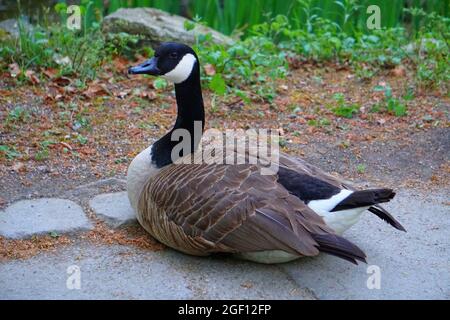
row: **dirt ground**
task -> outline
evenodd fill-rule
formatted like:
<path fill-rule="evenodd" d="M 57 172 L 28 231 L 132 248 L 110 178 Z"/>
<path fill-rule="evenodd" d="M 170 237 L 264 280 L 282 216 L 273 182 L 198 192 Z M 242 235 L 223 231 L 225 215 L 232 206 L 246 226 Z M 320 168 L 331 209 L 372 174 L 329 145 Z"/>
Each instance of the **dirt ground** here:
<path fill-rule="evenodd" d="M 212 107 L 212 93 L 204 92 L 207 115 L 207 128 L 278 128 L 282 136 L 284 151 L 301 156 L 329 172 L 337 173 L 361 185 L 425 188 L 448 188 L 450 180 L 450 161 L 449 98 L 436 91 L 419 90 L 411 101 L 406 101 L 408 114 L 402 118 L 385 112 L 371 112 L 372 106 L 383 100 L 383 93 L 373 91 L 374 86 L 389 84 L 396 98 L 405 95 L 413 80 L 409 74 L 387 71 L 368 82 L 359 81 L 350 70 L 337 66 L 303 64 L 292 70 L 287 78 L 277 82 L 278 97 L 272 102 L 254 101 L 248 103 L 228 97 L 216 97 Z M 176 109 L 172 86 L 158 90 L 153 87 L 151 78 L 128 78 L 124 72 L 128 62 L 120 60 L 118 70 L 105 69 L 95 81 L 80 89 L 67 78 L 55 78 L 35 85 L 25 83 L 19 86 L 4 73 L 0 79 L 0 144 L 14 148 L 20 155 L 9 160 L 4 154 L 0 156 L 0 208 L 22 198 L 57 196 L 80 185 L 111 177 L 125 178 L 127 165 L 137 153 L 168 130 L 174 121 Z M 336 116 L 330 109 L 336 102 L 332 96 L 337 93 L 344 93 L 347 102 L 359 105 L 359 112 L 351 119 Z M 11 119 L 11 111 L 18 107 L 25 111 L 19 119 Z M 47 151 L 43 160 L 39 154 L 45 147 Z"/>

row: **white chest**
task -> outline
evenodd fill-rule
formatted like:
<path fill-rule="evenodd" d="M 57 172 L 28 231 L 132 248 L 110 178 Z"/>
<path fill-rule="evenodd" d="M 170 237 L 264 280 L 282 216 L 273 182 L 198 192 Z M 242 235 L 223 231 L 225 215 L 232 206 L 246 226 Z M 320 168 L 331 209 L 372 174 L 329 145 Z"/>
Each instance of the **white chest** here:
<path fill-rule="evenodd" d="M 142 189 L 149 178 L 150 178 L 158 173 L 160 169 L 154 166 L 151 161 L 151 151 L 152 145 L 144 150 L 135 157 L 130 164 L 128 168 L 127 175 L 127 191 L 129 200 L 136 213 L 137 209 L 137 206 Z"/>

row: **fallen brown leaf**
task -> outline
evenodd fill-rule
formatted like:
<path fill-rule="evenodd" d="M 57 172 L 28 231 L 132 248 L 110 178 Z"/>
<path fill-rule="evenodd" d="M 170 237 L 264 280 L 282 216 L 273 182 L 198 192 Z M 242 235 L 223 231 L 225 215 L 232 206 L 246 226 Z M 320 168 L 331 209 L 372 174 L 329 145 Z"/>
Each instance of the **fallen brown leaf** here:
<path fill-rule="evenodd" d="M 60 144 L 70 150 L 73 150 L 72 146 L 69 144 L 65 142 L 60 142 Z"/>
<path fill-rule="evenodd" d="M 153 100 L 157 98 L 157 96 L 155 92 L 153 91 L 143 91 L 140 93 L 140 97 L 143 98 L 147 98 L 149 100 Z"/>
<path fill-rule="evenodd" d="M 131 91 L 132 90 L 123 90 L 125 91 L 121 91 L 115 94 L 117 97 L 122 99 L 126 97 Z"/>
<path fill-rule="evenodd" d="M 40 82 L 39 78 L 36 75 L 34 71 L 30 70 L 26 70 L 25 75 L 28 80 L 29 81 L 33 84 L 39 84 Z"/>
<path fill-rule="evenodd" d="M 127 119 L 127 115 L 123 112 L 117 112 L 114 116 L 115 119 L 122 120 Z"/>
<path fill-rule="evenodd" d="M 378 124 L 382 125 L 386 123 L 386 120 L 383 118 L 379 119 L 377 121 Z"/>
<path fill-rule="evenodd" d="M 96 150 L 93 148 L 85 146 L 83 146 L 83 147 L 79 149 L 80 153 L 87 155 L 92 155 L 96 153 Z"/>
<path fill-rule="evenodd" d="M 211 64 L 205 64 L 204 66 L 204 70 L 206 75 L 211 76 L 215 75 L 216 73 L 215 67 Z"/>
<path fill-rule="evenodd" d="M 396 76 L 397 77 L 402 77 L 406 75 L 406 70 L 404 66 L 400 65 L 398 66 L 397 66 L 391 71 L 392 75 Z"/>
<path fill-rule="evenodd" d="M 253 287 L 253 283 L 249 281 L 247 281 L 243 283 L 242 282 L 240 286 L 244 288 L 249 289 Z"/>
<path fill-rule="evenodd" d="M 117 71 L 122 72 L 128 69 L 129 65 L 130 64 L 128 60 L 122 57 L 118 56 L 119 57 L 114 58 L 113 63 Z"/>
<path fill-rule="evenodd" d="M 113 76 L 114 76 L 112 72 L 102 72 L 98 77 L 104 80 L 107 80 L 113 78 Z"/>
<path fill-rule="evenodd" d="M 138 128 L 132 128 L 128 130 L 128 134 L 131 136 L 136 136 L 140 134 L 141 134 L 142 130 Z"/>
<path fill-rule="evenodd" d="M 71 79 L 70 79 L 66 77 L 62 76 L 60 77 L 54 78 L 52 82 L 58 86 L 64 87 L 69 85 L 71 83 Z"/>
<path fill-rule="evenodd" d="M 25 164 L 22 162 L 17 162 L 13 164 L 12 169 L 14 172 L 21 173 L 25 172 L 26 170 Z"/>
<path fill-rule="evenodd" d="M 67 86 L 63 89 L 65 89 L 65 93 L 67 93 L 72 94 L 77 92 L 78 90 L 74 87 L 70 85 L 68 86 Z"/>
<path fill-rule="evenodd" d="M 0 90 L 0 96 L 2 97 L 9 96 L 13 95 L 13 91 L 9 90 Z"/>
<path fill-rule="evenodd" d="M 44 69 L 42 67 L 41 72 L 50 79 L 54 78 L 58 72 L 58 70 L 54 68 L 50 68 Z"/>
<path fill-rule="evenodd" d="M 109 94 L 109 91 L 104 84 L 94 83 L 88 87 L 88 89 L 83 92 L 83 95 L 89 98 L 93 98 L 96 96 Z"/>
<path fill-rule="evenodd" d="M 15 78 L 21 74 L 21 71 L 19 65 L 16 63 L 11 63 L 13 64 L 9 64 L 8 69 L 10 73 L 11 77 Z"/>

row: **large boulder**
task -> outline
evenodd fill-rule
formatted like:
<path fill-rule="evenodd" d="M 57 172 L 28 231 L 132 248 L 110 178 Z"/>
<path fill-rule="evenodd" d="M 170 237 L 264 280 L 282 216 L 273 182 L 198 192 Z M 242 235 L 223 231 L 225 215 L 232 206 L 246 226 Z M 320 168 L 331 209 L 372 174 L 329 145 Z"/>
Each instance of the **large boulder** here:
<path fill-rule="evenodd" d="M 19 21 L 16 19 L 8 19 L 0 22 L 0 36 L 8 35 L 14 38 L 18 38 L 20 34 L 19 25 Z M 22 26 L 26 32 L 29 32 L 32 28 L 31 24 L 26 20 L 22 18 L 21 23 L 22 21 Z"/>
<path fill-rule="evenodd" d="M 170 41 L 182 42 L 188 44 L 195 44 L 195 35 L 211 33 L 212 40 L 218 43 L 231 44 L 233 40 L 219 32 L 202 25 L 197 25 L 194 30 L 187 31 L 185 28 L 185 22 L 189 20 L 177 15 L 173 15 L 157 9 L 151 8 L 135 8 L 133 9 L 121 9 L 105 17 L 102 23 L 102 27 L 103 31 L 111 33 L 119 33 L 124 32 L 129 34 L 140 35 L 154 47 L 158 46 L 160 43 Z"/>

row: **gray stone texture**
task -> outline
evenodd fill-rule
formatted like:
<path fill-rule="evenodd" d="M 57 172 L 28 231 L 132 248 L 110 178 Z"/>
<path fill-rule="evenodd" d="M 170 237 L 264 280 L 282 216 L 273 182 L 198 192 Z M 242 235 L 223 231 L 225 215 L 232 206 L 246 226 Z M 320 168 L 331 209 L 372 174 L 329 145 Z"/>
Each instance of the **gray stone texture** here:
<path fill-rule="evenodd" d="M 40 198 L 42 199 L 24 200 L 18 201 L 0 212 L 0 235 L 9 238 L 17 239 L 20 238 L 28 238 L 34 235 L 46 234 L 51 232 L 62 233 L 71 233 L 88 230 L 93 227 L 81 207 L 74 202 L 69 200 L 53 198 Z"/>

